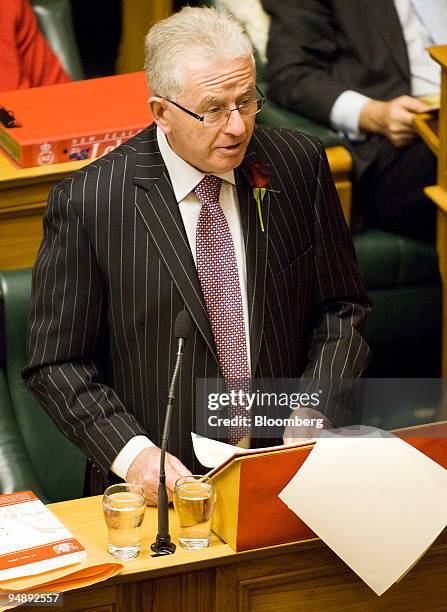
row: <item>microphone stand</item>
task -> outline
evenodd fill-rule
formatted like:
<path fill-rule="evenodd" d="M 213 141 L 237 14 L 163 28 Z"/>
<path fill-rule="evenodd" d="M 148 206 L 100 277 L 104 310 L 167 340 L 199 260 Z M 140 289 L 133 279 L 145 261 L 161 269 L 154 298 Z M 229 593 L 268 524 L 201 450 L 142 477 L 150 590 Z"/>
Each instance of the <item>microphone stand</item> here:
<path fill-rule="evenodd" d="M 178 349 L 175 357 L 177 357 L 171 382 L 168 394 L 168 400 L 160 449 L 160 474 L 158 492 L 158 533 L 155 541 L 151 546 L 151 550 L 158 555 L 174 554 L 176 546 L 171 540 L 169 532 L 168 499 L 166 485 L 165 462 L 165 456 L 168 439 L 169 437 L 170 425 L 175 388 L 179 372 L 185 344 L 185 338 L 180 337 L 178 340 Z"/>

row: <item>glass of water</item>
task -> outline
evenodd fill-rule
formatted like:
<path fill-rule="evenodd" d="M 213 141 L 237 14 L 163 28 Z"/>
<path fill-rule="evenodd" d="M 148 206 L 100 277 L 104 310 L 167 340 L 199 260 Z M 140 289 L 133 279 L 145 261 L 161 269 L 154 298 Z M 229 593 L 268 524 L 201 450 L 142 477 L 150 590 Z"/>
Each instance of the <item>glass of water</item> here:
<path fill-rule="evenodd" d="M 179 543 L 185 550 L 195 550 L 204 548 L 210 545 L 211 531 L 211 522 L 216 500 L 216 495 L 213 482 L 207 477 L 196 475 L 190 475 L 178 479 L 175 484 L 174 497 L 174 504 L 179 523 Z"/>
<path fill-rule="evenodd" d="M 146 504 L 143 488 L 139 485 L 128 483 L 120 483 L 108 487 L 104 493 L 103 500 L 103 510 L 108 529 L 108 552 L 117 559 L 124 560 L 132 559 L 138 556 L 141 545 L 141 526 L 143 521 Z"/>

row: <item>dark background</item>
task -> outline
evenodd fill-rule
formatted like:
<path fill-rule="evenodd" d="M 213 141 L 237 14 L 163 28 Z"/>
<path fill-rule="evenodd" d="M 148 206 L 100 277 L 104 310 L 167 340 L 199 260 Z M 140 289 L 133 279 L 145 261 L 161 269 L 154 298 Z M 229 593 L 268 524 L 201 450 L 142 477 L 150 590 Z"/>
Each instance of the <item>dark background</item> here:
<path fill-rule="evenodd" d="M 87 78 L 111 75 L 115 73 L 115 65 L 121 33 L 121 0 L 95 0 L 88 2 L 79 2 L 79 0 L 71 0 L 71 5 L 75 32 L 83 66 Z"/>
<path fill-rule="evenodd" d="M 75 32 L 86 77 L 91 78 L 115 74 L 115 66 L 121 33 L 121 0 L 93 0 L 82 2 L 78 0 L 70 0 L 72 9 Z M 193 0 L 185 1 L 177 0 L 173 3 L 175 11 L 187 4 L 193 6 L 203 4 L 202 2 Z"/>

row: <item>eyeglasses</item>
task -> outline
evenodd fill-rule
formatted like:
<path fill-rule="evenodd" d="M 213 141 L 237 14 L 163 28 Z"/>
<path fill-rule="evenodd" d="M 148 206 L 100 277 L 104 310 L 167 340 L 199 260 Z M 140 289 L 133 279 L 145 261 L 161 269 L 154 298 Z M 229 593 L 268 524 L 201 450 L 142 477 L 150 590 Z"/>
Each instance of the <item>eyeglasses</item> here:
<path fill-rule="evenodd" d="M 261 94 L 262 98 L 249 101 L 239 105 L 232 109 L 218 109 L 206 112 L 201 116 L 175 102 L 175 101 L 165 98 L 164 99 L 173 104 L 178 108 L 202 123 L 205 128 L 225 125 L 229 119 L 231 113 L 237 110 L 242 117 L 248 117 L 257 114 L 262 108 L 266 100 L 266 99 L 260 89 L 256 86 L 257 91 Z"/>

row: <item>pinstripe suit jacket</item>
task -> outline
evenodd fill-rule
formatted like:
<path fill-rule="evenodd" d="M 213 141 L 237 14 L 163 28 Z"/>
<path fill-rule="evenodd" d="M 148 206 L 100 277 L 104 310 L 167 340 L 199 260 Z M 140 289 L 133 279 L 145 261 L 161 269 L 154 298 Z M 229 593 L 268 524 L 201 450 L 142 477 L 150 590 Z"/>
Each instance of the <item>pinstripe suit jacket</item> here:
<path fill-rule="evenodd" d="M 62 431 L 80 447 L 104 474 L 113 460 L 132 435 L 147 434 L 156 444 L 160 439 L 175 346 L 172 327 L 178 311 L 187 308 L 193 320 L 193 332 L 186 345 L 171 430 L 170 451 L 194 470 L 190 433 L 194 429 L 195 379 L 220 376 L 217 354 L 194 263 L 172 187 L 157 144 L 155 126 L 151 126 L 125 144 L 64 180 L 52 190 L 44 220 L 44 237 L 34 269 L 29 328 L 29 361 L 23 375 L 26 383 Z M 256 128 L 244 160 L 261 159 L 271 166 L 273 192 L 264 199 L 263 214 L 266 230 L 261 232 L 252 191 L 239 167 L 235 173 L 246 252 L 252 372 L 259 378 L 310 376 L 357 377 L 363 372 L 369 351 L 359 331 L 370 306 L 357 272 L 351 240 L 340 209 L 324 150 L 318 141 L 302 134 L 280 129 Z"/>

